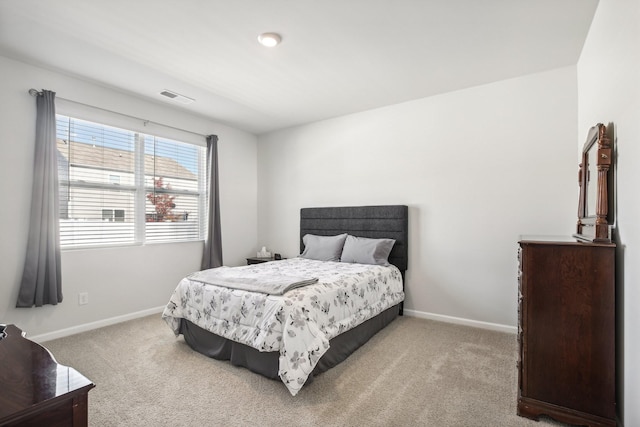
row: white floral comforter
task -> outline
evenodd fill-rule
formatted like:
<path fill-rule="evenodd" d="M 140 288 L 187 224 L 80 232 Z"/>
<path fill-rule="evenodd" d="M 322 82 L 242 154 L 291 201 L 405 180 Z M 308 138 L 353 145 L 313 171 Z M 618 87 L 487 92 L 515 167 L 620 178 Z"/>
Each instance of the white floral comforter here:
<path fill-rule="evenodd" d="M 292 395 L 296 395 L 314 368 L 321 356 L 328 350 L 330 339 L 362 323 L 403 300 L 404 296 L 400 271 L 394 266 L 383 266 L 317 261 L 300 258 L 296 258 L 233 268 L 243 269 L 250 273 L 267 272 L 277 275 L 290 275 L 319 278 L 316 284 L 294 289 L 278 296 L 240 290 L 233 290 L 184 278 L 180 281 L 163 313 L 163 318 L 178 336 L 181 318 L 186 319 L 202 328 L 223 337 L 252 347 L 264 352 L 279 351 L 279 375 Z"/>

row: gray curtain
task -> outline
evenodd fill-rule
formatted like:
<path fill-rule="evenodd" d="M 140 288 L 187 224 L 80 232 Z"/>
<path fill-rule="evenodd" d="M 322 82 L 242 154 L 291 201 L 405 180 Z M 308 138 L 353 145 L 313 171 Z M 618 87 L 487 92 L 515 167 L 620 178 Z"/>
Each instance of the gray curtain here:
<path fill-rule="evenodd" d="M 16 307 L 42 306 L 46 304 L 55 305 L 63 300 L 61 278 L 58 185 L 55 102 L 55 92 L 43 90 L 36 95 L 37 112 L 34 163 L 34 174 L 27 250 L 22 279 Z"/>
<path fill-rule="evenodd" d="M 205 238 L 205 243 L 201 268 L 204 269 L 219 267 L 223 265 L 222 256 L 221 229 L 219 195 L 218 160 L 217 147 L 218 137 L 215 135 L 210 135 L 206 137 L 207 143 L 207 175 L 209 192 L 208 199 L 208 221 L 207 234 Z"/>

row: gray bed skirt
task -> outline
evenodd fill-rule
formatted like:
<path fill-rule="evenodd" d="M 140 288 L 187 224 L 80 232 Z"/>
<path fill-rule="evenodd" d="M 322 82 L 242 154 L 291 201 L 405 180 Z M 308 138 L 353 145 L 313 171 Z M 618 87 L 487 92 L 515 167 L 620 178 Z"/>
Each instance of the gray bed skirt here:
<path fill-rule="evenodd" d="M 203 355 L 220 360 L 229 360 L 232 365 L 244 367 L 254 372 L 269 378 L 278 380 L 279 352 L 261 352 L 249 346 L 229 340 L 214 334 L 199 327 L 188 320 L 181 319 L 180 332 L 189 346 Z M 399 304 L 386 310 L 356 327 L 337 336 L 330 340 L 330 348 L 320 359 L 313 372 L 307 380 L 307 384 L 313 380 L 313 376 L 323 372 L 335 366 L 344 360 L 379 331 L 388 325 L 399 315 Z"/>

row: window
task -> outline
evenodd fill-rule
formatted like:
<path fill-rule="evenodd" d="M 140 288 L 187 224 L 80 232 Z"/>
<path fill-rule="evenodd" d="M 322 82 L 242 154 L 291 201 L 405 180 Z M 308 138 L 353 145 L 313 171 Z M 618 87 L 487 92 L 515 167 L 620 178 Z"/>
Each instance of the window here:
<path fill-rule="evenodd" d="M 202 239 L 204 235 L 205 178 L 204 171 L 205 148 L 195 145 L 64 116 L 57 115 L 57 136 L 60 208 L 60 225 L 61 247 L 80 247 L 84 246 L 194 240 Z"/>
<path fill-rule="evenodd" d="M 103 221 L 105 220 L 109 221 L 113 221 L 114 215 L 114 213 L 112 209 L 103 209 L 102 212 L 102 217 Z"/>
<path fill-rule="evenodd" d="M 124 210 L 116 209 L 102 209 L 102 217 L 103 221 L 113 221 L 124 222 Z"/>

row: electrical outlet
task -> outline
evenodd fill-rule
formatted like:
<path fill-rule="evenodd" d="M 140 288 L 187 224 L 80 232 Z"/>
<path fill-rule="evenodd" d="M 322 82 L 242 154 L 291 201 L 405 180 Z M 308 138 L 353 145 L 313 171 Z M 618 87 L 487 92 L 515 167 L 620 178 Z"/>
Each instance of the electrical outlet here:
<path fill-rule="evenodd" d="M 78 294 L 78 304 L 81 305 L 85 305 L 89 303 L 89 301 L 88 292 L 82 292 Z"/>

